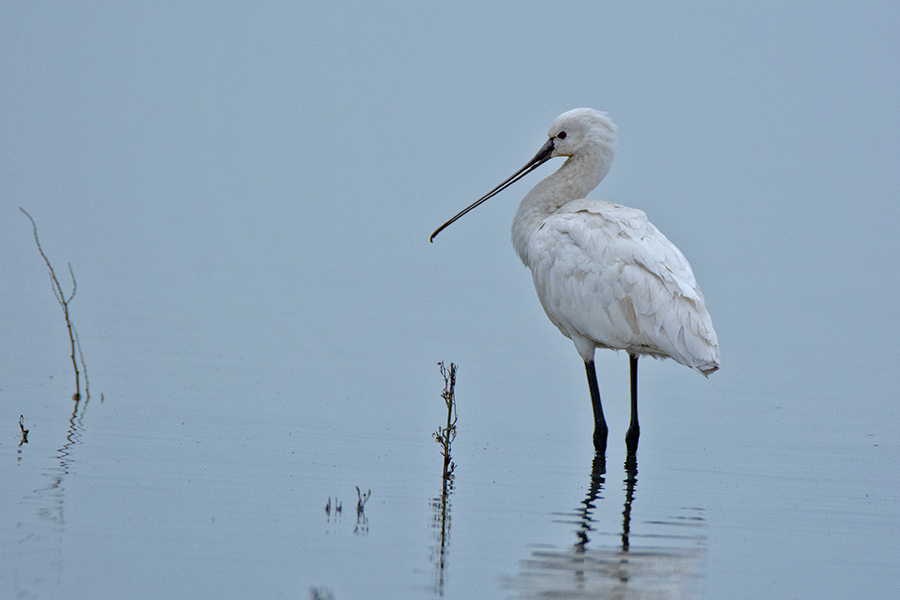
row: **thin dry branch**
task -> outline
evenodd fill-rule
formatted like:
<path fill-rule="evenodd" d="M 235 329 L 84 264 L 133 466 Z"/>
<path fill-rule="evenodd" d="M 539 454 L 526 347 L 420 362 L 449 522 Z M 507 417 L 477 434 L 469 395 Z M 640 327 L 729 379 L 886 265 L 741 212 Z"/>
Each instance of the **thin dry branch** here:
<path fill-rule="evenodd" d="M 456 436 L 456 427 L 457 417 L 455 397 L 455 387 L 457 366 L 451 362 L 449 368 L 441 361 L 438 365 L 444 381 L 444 389 L 440 394 L 447 408 L 447 419 L 445 427 L 440 427 L 432 435 L 441 447 L 441 452 L 444 459 L 444 479 L 446 480 L 451 476 L 455 466 L 451 461 L 451 445 Z"/>
<path fill-rule="evenodd" d="M 75 342 L 84 375 L 85 385 L 85 394 L 86 402 L 90 399 L 89 389 L 89 383 L 87 369 L 82 349 L 77 331 L 73 325 L 72 327 L 72 332 L 74 335 Z M 101 395 L 101 403 L 102 401 L 102 393 Z"/>
<path fill-rule="evenodd" d="M 70 263 L 67 263 L 72 282 L 72 292 L 66 297 L 52 265 L 41 247 L 35 222 L 29 213 L 20 207 L 20 211 L 28 218 L 32 225 L 34 238 L 40 254 L 49 270 L 52 290 L 63 311 L 70 340 L 70 354 L 75 374 L 76 386 L 76 392 L 72 398 L 77 401 L 81 399 L 80 388 L 80 373 L 76 359 L 76 348 L 85 374 L 85 392 L 88 396 L 87 371 L 77 333 L 71 322 L 69 312 L 69 304 L 75 296 L 77 289 L 77 283 Z"/>

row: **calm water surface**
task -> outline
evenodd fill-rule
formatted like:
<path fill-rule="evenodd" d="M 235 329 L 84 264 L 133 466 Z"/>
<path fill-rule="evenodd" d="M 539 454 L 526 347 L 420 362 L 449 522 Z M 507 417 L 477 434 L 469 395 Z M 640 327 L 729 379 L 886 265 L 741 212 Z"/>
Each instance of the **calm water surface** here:
<path fill-rule="evenodd" d="M 0 528 L 0 596 L 13 598 L 186 597 L 407 597 L 798 598 L 889 597 L 900 572 L 900 470 L 897 465 L 896 410 L 871 371 L 833 373 L 810 360 L 783 381 L 763 376 L 764 361 L 747 349 L 739 367 L 706 381 L 673 364 L 645 361 L 642 374 L 643 434 L 637 467 L 624 467 L 627 360 L 609 353 L 599 360 L 612 432 L 609 454 L 603 461 L 590 452 L 590 405 L 574 351 L 552 365 L 504 361 L 502 353 L 487 345 L 479 362 L 460 363 L 457 390 L 460 430 L 452 449 L 456 472 L 445 489 L 440 452 L 430 434 L 445 421 L 437 349 L 431 357 L 396 346 L 347 362 L 337 354 L 288 356 L 278 350 L 256 355 L 205 337 L 205 320 L 193 326 L 129 338 L 108 330 L 92 336 L 91 398 L 71 402 L 71 373 L 64 368 L 48 373 L 37 352 L 9 360 L 20 369 L 4 380 L 0 393 L 2 508 Z M 849 400 L 823 410 L 819 395 L 833 386 Z M 29 432 L 27 444 L 20 443 L 19 415 Z M 372 494 L 359 512 L 357 488 Z M 220 312 L 208 318 L 211 323 L 238 317 Z"/>

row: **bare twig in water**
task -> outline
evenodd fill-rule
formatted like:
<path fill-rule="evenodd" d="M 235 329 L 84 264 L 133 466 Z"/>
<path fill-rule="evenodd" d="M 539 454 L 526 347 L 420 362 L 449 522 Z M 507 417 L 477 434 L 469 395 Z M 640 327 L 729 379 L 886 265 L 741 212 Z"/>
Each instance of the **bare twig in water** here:
<path fill-rule="evenodd" d="M 332 499 L 330 496 L 325 506 L 325 510 L 326 516 L 330 516 L 333 509 L 336 516 L 341 514 L 342 510 L 342 504 L 336 496 L 334 499 L 334 503 L 332 506 Z"/>
<path fill-rule="evenodd" d="M 368 520 L 364 511 L 365 505 L 371 494 L 371 489 L 364 493 L 363 494 L 358 486 L 356 488 L 358 498 L 357 507 L 357 517 L 356 524 L 354 528 L 354 534 L 359 535 L 367 535 L 369 530 Z"/>
<path fill-rule="evenodd" d="M 453 489 L 453 473 L 455 466 L 451 457 L 451 446 L 456 436 L 456 428 L 457 416 L 455 398 L 455 386 L 457 366 L 452 362 L 448 368 L 441 361 L 439 365 L 441 374 L 444 380 L 444 388 L 441 394 L 447 409 L 446 425 L 437 429 L 433 436 L 440 446 L 443 459 L 442 481 L 441 496 L 432 500 L 432 507 L 435 511 L 434 526 L 439 530 L 438 535 L 439 544 L 435 549 L 435 559 L 437 567 L 436 590 L 439 597 L 444 597 L 445 571 L 449 548 L 450 522 L 450 495 Z"/>
<path fill-rule="evenodd" d="M 19 443 L 19 447 L 23 444 L 28 444 L 28 437 L 29 430 L 24 428 L 24 424 L 23 423 L 24 419 L 23 415 L 20 415 L 19 424 L 21 432 L 21 439 Z"/>
<path fill-rule="evenodd" d="M 371 490 L 369 490 L 365 493 L 361 493 L 360 487 L 356 486 L 357 496 L 358 494 L 357 513 L 359 515 L 364 513 L 365 504 L 371 495 Z"/>
<path fill-rule="evenodd" d="M 441 393 L 447 408 L 447 419 L 445 427 L 440 427 L 433 433 L 433 437 L 442 448 L 441 452 L 444 459 L 444 478 L 447 479 L 451 476 L 455 466 L 451 461 L 451 445 L 456 436 L 456 430 L 457 414 L 455 400 L 455 385 L 457 365 L 450 363 L 449 369 L 440 361 L 439 365 L 441 374 L 444 379 L 444 389 Z"/>
<path fill-rule="evenodd" d="M 69 304 L 75 296 L 77 288 L 77 283 L 70 263 L 68 268 L 72 281 L 72 292 L 66 296 L 56 275 L 53 267 L 41 246 L 35 222 L 29 213 L 20 207 L 20 211 L 28 218 L 32 225 L 35 241 L 40 254 L 49 270 L 53 292 L 63 311 L 68 331 L 70 342 L 71 358 L 75 374 L 76 386 L 76 391 L 72 399 L 76 401 L 81 400 L 80 385 L 80 373 L 76 359 L 76 348 L 80 358 L 85 378 L 85 395 L 89 398 L 87 370 L 77 332 L 71 321 L 69 311 Z"/>
<path fill-rule="evenodd" d="M 89 389 L 89 383 L 86 364 L 85 365 L 84 357 L 77 331 L 73 325 L 72 332 L 74 335 L 75 342 L 82 368 L 84 372 L 85 390 L 86 403 L 90 398 Z M 101 403 L 103 400 L 102 393 L 101 395 Z M 74 282 L 74 275 L 73 280 Z"/>

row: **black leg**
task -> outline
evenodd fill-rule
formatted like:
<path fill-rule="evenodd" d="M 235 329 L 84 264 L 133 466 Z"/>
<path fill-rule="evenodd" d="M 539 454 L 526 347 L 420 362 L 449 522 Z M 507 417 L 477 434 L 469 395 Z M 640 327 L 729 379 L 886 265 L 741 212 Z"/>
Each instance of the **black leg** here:
<path fill-rule="evenodd" d="M 593 441 L 596 453 L 605 454 L 607 444 L 608 428 L 603 413 L 600 395 L 593 361 L 585 361 L 585 365 L 591 396 L 594 414 L 595 426 L 593 437 Z"/>
<path fill-rule="evenodd" d="M 636 455 L 640 433 L 640 429 L 638 417 L 638 355 L 629 354 L 630 364 L 631 396 L 631 418 L 629 427 L 626 434 L 626 444 L 628 455 Z"/>

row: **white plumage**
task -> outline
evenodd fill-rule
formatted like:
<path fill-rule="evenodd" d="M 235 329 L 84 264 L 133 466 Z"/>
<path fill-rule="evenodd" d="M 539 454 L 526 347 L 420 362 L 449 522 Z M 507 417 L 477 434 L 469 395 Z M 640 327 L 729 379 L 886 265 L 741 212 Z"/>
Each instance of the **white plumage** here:
<path fill-rule="evenodd" d="M 660 358 L 667 357 L 707 375 L 718 368 L 718 348 L 711 320 L 689 264 L 681 252 L 650 223 L 642 211 L 598 200 L 575 200 L 566 204 L 542 221 L 529 239 L 523 261 L 530 267 L 539 298 L 549 318 L 575 344 L 584 361 L 593 360 L 594 348 L 607 348 Z"/>
<path fill-rule="evenodd" d="M 547 316 L 575 345 L 586 366 L 595 414 L 594 442 L 598 452 L 606 449 L 606 430 L 592 361 L 596 347 L 628 351 L 632 364 L 632 422 L 626 437 L 630 454 L 636 453 L 639 428 L 637 417 L 637 358 L 642 355 L 672 359 L 707 376 L 719 368 L 718 341 L 704 300 L 690 266 L 683 254 L 649 221 L 643 211 L 585 197 L 607 175 L 615 154 L 616 127 L 605 114 L 585 107 L 563 113 L 551 125 L 548 141 L 525 167 L 435 231 L 432 239 L 447 225 L 556 155 L 569 157 L 560 169 L 537 184 L 522 200 L 512 224 L 512 241 L 518 256 L 531 271 L 538 296 Z"/>

